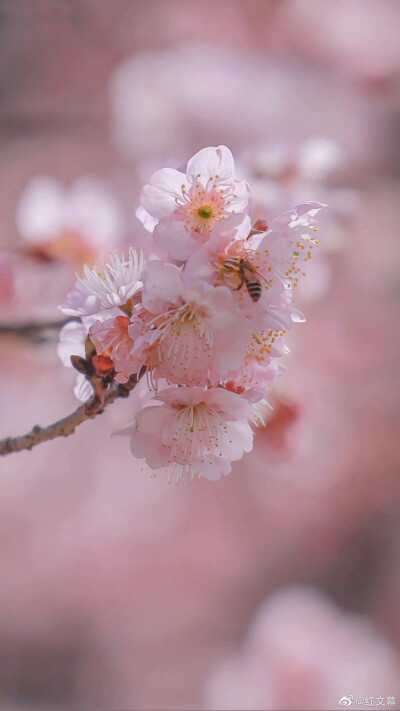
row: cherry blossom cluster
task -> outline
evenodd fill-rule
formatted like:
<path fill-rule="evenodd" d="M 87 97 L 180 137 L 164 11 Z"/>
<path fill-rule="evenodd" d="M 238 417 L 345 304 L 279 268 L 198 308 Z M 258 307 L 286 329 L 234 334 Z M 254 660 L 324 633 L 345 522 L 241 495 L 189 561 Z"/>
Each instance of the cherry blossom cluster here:
<path fill-rule="evenodd" d="M 314 202 L 302 204 L 274 219 L 269 226 L 259 220 L 251 225 L 251 192 L 246 182 L 235 180 L 233 154 L 224 146 L 203 148 L 189 160 L 184 171 L 164 168 L 155 172 L 143 189 L 137 215 L 148 231 L 155 248 L 147 260 L 132 247 L 127 256 L 114 254 L 99 267 L 86 265 L 61 311 L 78 319 L 67 323 L 60 333 L 59 354 L 65 365 L 70 366 L 72 354 L 91 359 L 97 372 L 122 384 L 145 369 L 148 376 L 140 381 L 143 397 L 134 423 L 124 430 L 130 434 L 132 454 L 144 461 L 153 471 L 166 470 L 171 478 L 180 479 L 184 474 L 216 480 L 231 470 L 231 464 L 252 449 L 254 425 L 257 417 L 256 404 L 263 401 L 269 386 L 282 369 L 278 359 L 286 352 L 285 335 L 295 321 L 305 320 L 292 306 L 293 291 L 318 245 L 316 215 L 324 205 Z M 91 384 L 79 373 L 75 390 L 77 397 L 84 401 L 92 395 Z"/>

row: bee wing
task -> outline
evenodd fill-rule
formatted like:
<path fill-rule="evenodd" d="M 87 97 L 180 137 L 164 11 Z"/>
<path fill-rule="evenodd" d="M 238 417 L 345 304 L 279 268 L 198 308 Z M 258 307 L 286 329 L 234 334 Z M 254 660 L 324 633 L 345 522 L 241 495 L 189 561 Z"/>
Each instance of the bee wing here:
<path fill-rule="evenodd" d="M 253 281 L 255 277 L 259 276 L 257 272 L 255 270 L 250 264 L 244 263 L 243 263 L 241 267 L 242 272 L 244 277 L 247 281 Z"/>
<path fill-rule="evenodd" d="M 247 282 L 248 281 L 257 281 L 257 279 L 264 279 L 264 281 L 267 281 L 263 276 L 256 271 L 252 265 L 245 262 L 242 266 L 242 271 L 243 275 Z"/>
<path fill-rule="evenodd" d="M 252 265 L 242 264 L 242 271 L 244 279 L 248 282 L 252 282 L 260 280 L 267 284 L 269 284 L 268 280 L 251 266 Z"/>
<path fill-rule="evenodd" d="M 254 268 L 250 269 L 249 268 L 244 266 L 243 271 L 245 274 L 246 279 L 255 280 L 255 279 L 259 279 L 263 281 L 267 284 L 269 283 L 267 279 L 261 274 L 257 271 Z"/>
<path fill-rule="evenodd" d="M 267 279 L 264 276 L 257 272 L 255 272 L 258 278 L 259 278 L 267 284 L 269 283 Z"/>

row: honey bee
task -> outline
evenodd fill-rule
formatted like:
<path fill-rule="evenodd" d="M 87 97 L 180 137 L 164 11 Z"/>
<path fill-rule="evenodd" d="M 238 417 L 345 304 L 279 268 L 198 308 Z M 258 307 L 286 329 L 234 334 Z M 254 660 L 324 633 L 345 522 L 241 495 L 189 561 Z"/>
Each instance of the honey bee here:
<path fill-rule="evenodd" d="M 239 278 L 239 284 L 233 288 L 236 290 L 240 290 L 245 285 L 248 293 L 252 301 L 256 302 L 261 298 L 262 292 L 262 287 L 261 280 L 267 281 L 254 269 L 251 263 L 240 257 L 228 258 L 224 263 L 223 268 L 224 273 L 230 277 Z"/>

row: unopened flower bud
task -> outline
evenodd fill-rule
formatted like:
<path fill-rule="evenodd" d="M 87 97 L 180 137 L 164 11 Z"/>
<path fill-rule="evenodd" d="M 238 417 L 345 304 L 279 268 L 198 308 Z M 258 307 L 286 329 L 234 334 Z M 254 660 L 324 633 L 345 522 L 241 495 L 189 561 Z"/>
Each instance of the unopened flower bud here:
<path fill-rule="evenodd" d="M 235 385 L 234 380 L 230 380 L 225 383 L 224 388 L 229 391 L 237 394 L 241 394 L 246 391 L 244 387 L 239 385 Z"/>
<path fill-rule="evenodd" d="M 253 229 L 256 231 L 265 231 L 269 228 L 265 219 L 258 219 L 254 224 Z"/>
<path fill-rule="evenodd" d="M 95 370 L 96 374 L 102 377 L 107 377 L 113 371 L 114 367 L 113 360 L 109 356 L 103 355 L 95 355 L 92 359 L 92 365 Z"/>

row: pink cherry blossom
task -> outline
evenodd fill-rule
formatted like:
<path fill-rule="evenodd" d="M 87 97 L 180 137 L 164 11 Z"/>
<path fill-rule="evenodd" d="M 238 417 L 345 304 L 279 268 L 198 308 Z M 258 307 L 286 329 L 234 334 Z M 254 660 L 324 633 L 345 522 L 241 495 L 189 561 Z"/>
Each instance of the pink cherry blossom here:
<path fill-rule="evenodd" d="M 152 229 L 153 223 L 151 219 L 157 220 L 154 230 L 154 237 L 159 246 L 175 259 L 186 260 L 199 244 L 208 240 L 215 225 L 231 214 L 239 212 L 247 215 L 250 208 L 250 193 L 247 183 L 235 181 L 233 155 L 225 146 L 203 148 L 188 161 L 186 173 L 170 168 L 164 168 L 154 173 L 149 182 L 142 190 L 142 207 L 138 210 L 137 215 L 148 229 Z"/>
<path fill-rule="evenodd" d="M 173 383 L 191 385 L 209 382 L 216 383 L 241 365 L 246 353 L 246 344 L 250 336 L 251 323 L 236 310 L 231 292 L 224 286 L 214 288 L 204 282 L 185 283 L 182 271 L 173 265 L 153 261 L 148 264 L 143 277 L 143 310 L 132 318 L 131 334 L 135 341 L 134 353 L 157 378 L 162 377 Z"/>
<path fill-rule="evenodd" d="M 318 244 L 316 215 L 324 205 L 316 202 L 304 203 L 274 219 L 269 227 L 252 227 L 249 214 L 250 196 L 247 184 L 235 182 L 233 156 L 226 147 L 201 149 L 187 164 L 186 173 L 167 168 L 156 172 L 143 191 L 139 216 L 148 229 L 154 228 L 153 238 L 163 250 L 156 254 L 150 247 L 146 260 L 131 245 L 128 258 L 114 254 L 100 267 L 84 265 L 82 277 L 78 276 L 75 290 L 69 294 L 63 312 L 80 318 L 80 323 L 68 324 L 60 335 L 59 354 L 65 365 L 71 366 L 71 355 L 86 356 L 86 338 L 90 339 L 98 357 L 107 357 L 111 378 L 122 384 L 143 368 L 147 369 L 148 388 L 159 393 L 152 405 L 140 411 L 132 438 L 133 448 L 153 469 L 169 467 L 171 476 L 181 477 L 184 472 L 215 478 L 230 471 L 230 463 L 247 451 L 245 443 L 237 453 L 234 446 L 216 451 L 208 444 L 222 424 L 221 398 L 233 398 L 232 402 L 247 403 L 246 430 L 251 410 L 254 422 L 258 412 L 250 402 L 264 408 L 266 391 L 283 369 L 279 362 L 281 356 L 289 352 L 284 337 L 295 321 L 304 321 L 302 314 L 291 306 L 293 290 Z M 190 422 L 189 433 L 183 445 L 173 436 L 175 425 L 165 428 L 171 417 L 171 408 L 175 419 L 179 410 L 179 424 Z M 75 390 L 78 397 L 85 399 L 91 396 L 90 384 L 80 374 Z M 215 397 L 216 411 L 205 415 L 202 409 Z M 174 385 L 171 403 L 159 390 Z M 202 426 L 194 437 L 194 407 Z M 168 263 L 168 255 L 184 264 Z M 155 435 L 162 438 L 162 444 L 154 445 Z M 148 452 L 145 444 L 151 439 L 154 443 Z M 186 402 L 190 392 L 195 400 Z M 232 417 L 227 415 L 222 419 L 230 422 Z M 200 453 L 204 444 L 207 455 Z"/>
<path fill-rule="evenodd" d="M 253 409 L 250 403 L 242 396 L 222 388 L 213 388 L 180 387 L 163 390 L 154 399 L 154 404 L 138 411 L 131 435 L 131 448 L 133 455 L 144 460 L 152 470 L 167 470 L 170 481 L 174 476 L 178 481 L 185 473 L 192 479 L 196 476 L 214 480 L 219 479 L 222 474 L 228 474 L 231 469 L 230 462 L 238 460 L 252 448 L 253 434 L 249 421 L 253 416 Z"/>

